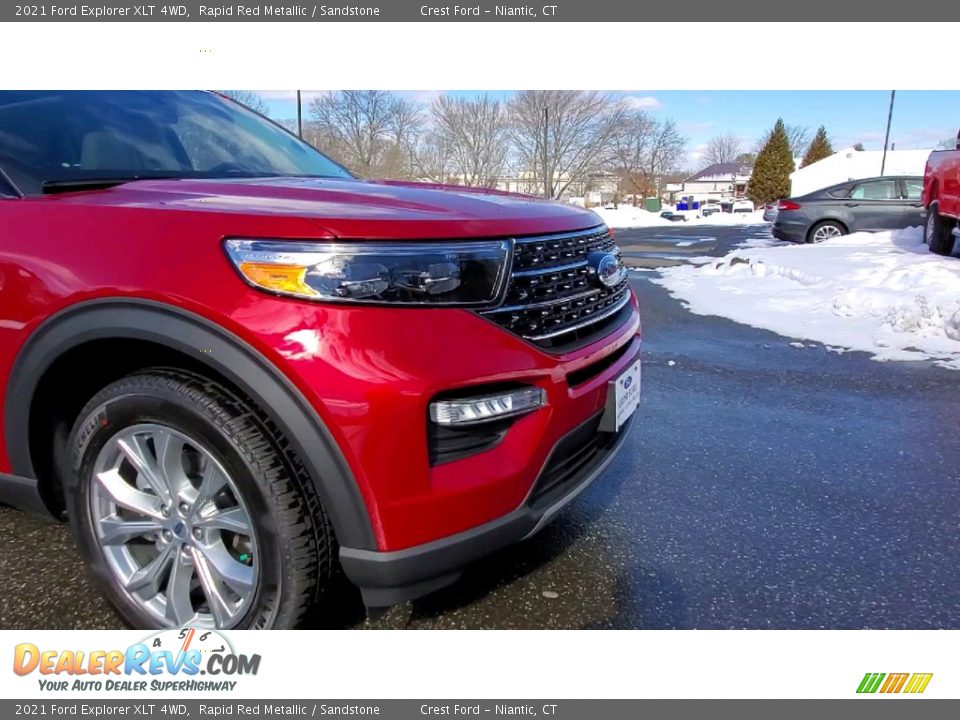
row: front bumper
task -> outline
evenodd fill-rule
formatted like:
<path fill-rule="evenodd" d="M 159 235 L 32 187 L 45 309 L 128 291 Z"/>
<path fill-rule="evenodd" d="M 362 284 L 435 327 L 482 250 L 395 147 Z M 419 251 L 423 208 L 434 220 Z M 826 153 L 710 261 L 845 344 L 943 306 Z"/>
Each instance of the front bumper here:
<path fill-rule="evenodd" d="M 561 439 L 553 449 L 528 497 L 519 508 L 495 520 L 442 539 L 392 552 L 381 552 L 342 547 L 340 551 L 341 564 L 349 580 L 360 588 L 365 605 L 369 607 L 386 607 L 417 598 L 455 582 L 467 564 L 534 535 L 601 475 L 621 448 L 635 417 L 630 419 L 617 433 L 596 433 L 600 418 L 600 413 L 575 428 Z"/>
<path fill-rule="evenodd" d="M 242 308 L 244 329 L 253 331 L 268 357 L 304 394 L 342 456 L 364 503 L 357 511 L 369 519 L 373 543 L 342 543 L 365 551 L 392 552 L 422 546 L 493 522 L 522 506 L 553 448 L 565 434 L 606 407 L 608 381 L 618 376 L 639 356 L 641 343 L 639 309 L 634 296 L 607 335 L 586 346 L 565 353 L 548 353 L 474 312 L 456 309 L 411 310 L 375 307 L 334 307 L 263 298 L 258 292 L 256 305 Z M 435 462 L 429 423 L 429 401 L 455 393 L 470 394 L 519 385 L 543 389 L 548 403 L 541 409 L 518 418 L 495 447 L 448 462 Z M 336 508 L 331 514 L 337 527 Z"/>

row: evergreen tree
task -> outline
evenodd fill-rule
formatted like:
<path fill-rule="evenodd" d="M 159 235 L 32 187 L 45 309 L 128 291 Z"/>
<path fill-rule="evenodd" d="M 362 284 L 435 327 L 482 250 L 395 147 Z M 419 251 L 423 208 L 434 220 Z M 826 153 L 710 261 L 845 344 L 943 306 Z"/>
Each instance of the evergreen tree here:
<path fill-rule="evenodd" d="M 790 175 L 794 170 L 794 163 L 788 136 L 782 119 L 778 119 L 766 142 L 757 156 L 747 190 L 747 197 L 757 205 L 762 205 L 771 201 L 787 197 L 790 190 Z"/>
<path fill-rule="evenodd" d="M 801 168 L 805 167 L 830 156 L 834 153 L 833 149 L 829 140 L 824 126 L 820 126 L 804 157 L 800 166 Z"/>

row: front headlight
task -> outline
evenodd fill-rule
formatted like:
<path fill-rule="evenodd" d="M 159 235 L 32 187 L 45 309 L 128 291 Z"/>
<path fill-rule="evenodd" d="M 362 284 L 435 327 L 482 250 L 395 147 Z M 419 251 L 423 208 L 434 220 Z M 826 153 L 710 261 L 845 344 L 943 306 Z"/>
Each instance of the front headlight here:
<path fill-rule="evenodd" d="M 418 242 L 303 242 L 233 239 L 225 242 L 227 254 L 244 279 L 253 286 L 276 294 L 319 301 L 377 303 L 403 305 L 459 306 L 491 306 L 501 301 L 506 282 L 511 251 L 511 241 Z"/>

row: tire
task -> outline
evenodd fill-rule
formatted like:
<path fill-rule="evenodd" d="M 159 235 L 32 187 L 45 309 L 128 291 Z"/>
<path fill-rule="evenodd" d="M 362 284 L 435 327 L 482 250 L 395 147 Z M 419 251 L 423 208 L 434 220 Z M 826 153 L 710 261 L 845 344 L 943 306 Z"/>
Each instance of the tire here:
<path fill-rule="evenodd" d="M 955 226 L 954 222 L 946 219 L 939 215 L 937 202 L 932 202 L 928 208 L 924 236 L 924 240 L 929 247 L 930 252 L 940 255 L 949 256 L 953 251 L 955 240 L 951 232 Z"/>
<path fill-rule="evenodd" d="M 833 237 L 837 237 L 848 234 L 848 229 L 842 224 L 836 221 L 829 220 L 819 222 L 812 226 L 808 232 L 806 239 L 807 243 L 817 243 Z"/>
<path fill-rule="evenodd" d="M 317 600 L 334 575 L 337 552 L 333 531 L 309 477 L 271 421 L 248 401 L 208 378 L 178 369 L 154 368 L 127 376 L 102 389 L 82 410 L 70 436 L 71 470 L 66 489 L 67 511 L 82 555 L 106 597 L 126 623 L 134 627 L 293 628 Z"/>

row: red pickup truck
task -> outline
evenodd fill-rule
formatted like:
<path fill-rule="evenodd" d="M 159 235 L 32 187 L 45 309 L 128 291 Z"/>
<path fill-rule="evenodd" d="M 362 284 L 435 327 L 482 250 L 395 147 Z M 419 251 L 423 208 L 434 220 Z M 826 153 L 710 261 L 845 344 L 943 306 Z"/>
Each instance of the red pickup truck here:
<path fill-rule="evenodd" d="M 339 565 L 370 607 L 382 607 L 429 592 L 455 580 L 467 562 L 535 533 L 602 472 L 622 444 L 639 401 L 639 309 L 612 234 L 593 212 L 540 199 L 480 189 L 359 180 L 286 130 L 216 94 L 199 92 L 0 92 L 0 502 L 65 518 L 105 595 L 128 623 L 140 627 L 292 628 L 331 585 Z"/>
<path fill-rule="evenodd" d="M 953 251 L 956 239 L 960 233 L 958 222 L 960 218 L 960 134 L 958 134 L 956 149 L 931 152 L 926 165 L 924 176 L 923 201 L 927 216 L 924 241 L 928 244 L 930 251 L 942 255 L 950 255 Z"/>

